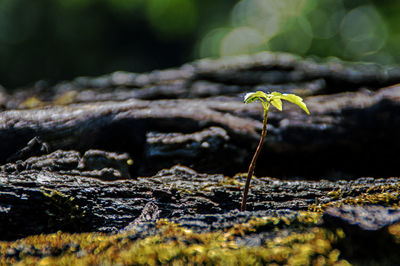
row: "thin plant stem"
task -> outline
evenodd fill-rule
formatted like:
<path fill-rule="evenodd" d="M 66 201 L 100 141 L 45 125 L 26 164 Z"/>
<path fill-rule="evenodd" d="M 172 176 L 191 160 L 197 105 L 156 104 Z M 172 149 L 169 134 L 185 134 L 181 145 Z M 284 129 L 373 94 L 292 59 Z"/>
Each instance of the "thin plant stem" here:
<path fill-rule="evenodd" d="M 262 131 L 261 138 L 258 145 L 256 150 L 249 167 L 245 187 L 243 192 L 243 196 L 241 206 L 241 211 L 245 211 L 246 210 L 247 198 L 249 190 L 251 179 L 253 175 L 256 163 L 257 160 L 262 148 L 264 141 L 265 138 L 267 134 L 267 121 L 269 108 L 269 104 L 267 107 L 268 108 L 264 108 L 264 112 L 263 125 Z"/>

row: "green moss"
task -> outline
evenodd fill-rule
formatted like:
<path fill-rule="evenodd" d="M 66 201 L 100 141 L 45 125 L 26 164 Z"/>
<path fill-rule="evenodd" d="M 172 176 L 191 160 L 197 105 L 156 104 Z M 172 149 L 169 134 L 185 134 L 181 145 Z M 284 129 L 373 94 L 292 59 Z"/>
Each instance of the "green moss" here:
<path fill-rule="evenodd" d="M 48 216 L 48 228 L 62 228 L 65 230 L 73 229 L 74 230 L 78 230 L 85 216 L 85 211 L 81 210 L 74 197 L 67 195 L 55 190 L 42 187 L 41 190 L 42 193 L 45 197 L 45 205 L 47 205 L 46 213 Z"/>
<path fill-rule="evenodd" d="M 204 233 L 198 233 L 165 220 L 160 220 L 157 224 L 158 234 L 144 239 L 132 240 L 129 233 L 114 235 L 108 235 L 96 233 L 70 234 L 59 232 L 55 234 L 32 236 L 12 242 L 0 242 L 0 264 L 10 264 L 20 263 L 26 265 L 34 264 L 53 265 L 96 265 L 100 264 L 111 265 L 119 264 L 124 265 L 155 265 L 159 264 L 182 265 L 216 264 L 221 265 L 278 265 L 282 264 L 293 265 L 348 265 L 347 261 L 339 259 L 340 252 L 332 246 L 341 235 L 316 226 L 321 214 L 303 212 L 291 219 L 284 219 L 268 217 L 253 219 L 246 223 L 237 225 L 229 230 Z M 274 230 L 279 232 L 280 228 L 300 228 L 304 230 L 294 230 L 290 233 L 279 234 L 264 241 L 261 246 L 251 247 L 239 246 L 235 240 L 237 237 L 250 236 L 256 232 Z"/>
<path fill-rule="evenodd" d="M 364 191 L 366 192 L 354 192 L 356 191 L 343 192 L 339 190 L 328 192 L 327 195 L 333 200 L 327 203 L 321 204 L 313 204 L 309 206 L 309 210 L 315 212 L 323 212 L 326 208 L 331 207 L 339 207 L 343 205 L 356 205 L 360 206 L 371 205 L 378 205 L 388 207 L 400 207 L 400 184 L 393 184 L 389 185 L 372 186 Z"/>
<path fill-rule="evenodd" d="M 78 94 L 78 92 L 74 90 L 69 90 L 64 93 L 56 98 L 53 103 L 53 104 L 58 105 L 65 105 L 73 103 L 76 99 Z"/>
<path fill-rule="evenodd" d="M 45 103 L 36 97 L 33 96 L 26 99 L 21 103 L 17 106 L 20 108 L 25 109 L 29 109 L 41 107 L 45 105 Z"/>

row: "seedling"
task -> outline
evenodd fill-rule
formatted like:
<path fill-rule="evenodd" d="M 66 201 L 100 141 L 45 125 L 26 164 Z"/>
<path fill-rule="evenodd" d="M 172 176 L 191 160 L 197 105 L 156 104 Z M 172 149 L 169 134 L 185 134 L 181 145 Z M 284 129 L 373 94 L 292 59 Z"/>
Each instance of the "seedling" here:
<path fill-rule="evenodd" d="M 296 95 L 292 94 L 284 94 L 277 92 L 267 93 L 260 91 L 256 91 L 258 92 L 247 93 L 244 98 L 244 102 L 247 104 L 256 101 L 260 101 L 263 107 L 264 112 L 262 133 L 261 134 L 261 138 L 249 167 L 248 172 L 247 178 L 245 186 L 243 193 L 243 197 L 241 205 L 241 211 L 246 211 L 247 198 L 249 190 L 251 179 L 253 175 L 255 167 L 256 162 L 262 148 L 263 143 L 265 138 L 267 134 L 267 120 L 268 116 L 269 108 L 271 104 L 280 111 L 282 111 L 282 100 L 288 101 L 297 105 L 302 109 L 308 114 L 310 113 L 307 107 L 302 98 Z"/>

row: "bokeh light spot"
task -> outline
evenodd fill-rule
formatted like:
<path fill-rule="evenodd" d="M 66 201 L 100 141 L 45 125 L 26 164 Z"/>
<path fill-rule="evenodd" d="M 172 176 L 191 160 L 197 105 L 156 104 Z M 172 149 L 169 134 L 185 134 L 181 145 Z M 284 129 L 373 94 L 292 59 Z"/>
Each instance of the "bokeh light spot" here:
<path fill-rule="evenodd" d="M 380 16 L 372 6 L 360 6 L 348 12 L 342 22 L 340 33 L 342 40 L 344 43 L 348 52 L 358 55 L 362 55 L 375 52 L 383 47 L 386 41 L 387 35 L 387 30 Z"/>
<path fill-rule="evenodd" d="M 281 13 L 278 8 L 274 0 L 241 0 L 235 7 L 232 12 L 232 21 L 233 25 L 238 27 L 243 26 L 247 26 L 252 27 L 256 29 L 262 33 L 268 38 L 274 36 L 279 30 L 281 22 Z"/>
<path fill-rule="evenodd" d="M 327 39 L 333 37 L 339 30 L 340 24 L 346 12 L 342 9 L 337 9 L 333 12 L 329 12 L 325 10 L 321 9 L 315 9 L 308 14 L 307 17 L 309 21 L 312 28 L 314 38 Z"/>
<path fill-rule="evenodd" d="M 291 52 L 292 53 L 303 54 L 307 52 L 311 45 L 313 33 L 310 25 L 307 19 L 303 17 L 298 17 L 288 21 L 286 25 L 285 30 L 275 37 L 270 40 L 269 45 L 270 50 L 277 51 Z"/>
<path fill-rule="evenodd" d="M 234 29 L 227 34 L 222 40 L 220 53 L 222 56 L 242 54 L 245 53 L 252 53 L 261 50 L 261 45 L 265 43 L 264 36 L 260 32 L 253 28 L 247 27 L 240 27 Z"/>
<path fill-rule="evenodd" d="M 231 29 L 227 28 L 217 28 L 217 29 L 210 31 L 201 41 L 199 49 L 199 57 L 203 58 L 206 57 L 218 57 L 220 54 L 220 45 L 222 41 L 223 38 L 228 34 Z"/>

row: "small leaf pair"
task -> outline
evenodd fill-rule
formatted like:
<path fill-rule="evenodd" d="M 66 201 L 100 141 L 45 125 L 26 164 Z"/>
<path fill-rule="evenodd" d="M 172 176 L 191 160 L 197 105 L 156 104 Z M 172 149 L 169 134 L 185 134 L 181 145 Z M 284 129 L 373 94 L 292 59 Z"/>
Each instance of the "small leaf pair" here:
<path fill-rule="evenodd" d="M 280 111 L 282 111 L 282 101 L 280 100 L 285 100 L 295 104 L 299 106 L 302 109 L 308 114 L 310 114 L 310 113 L 305 103 L 304 103 L 302 98 L 294 94 L 283 94 L 278 92 L 266 93 L 262 91 L 256 91 L 258 92 L 248 93 L 246 94 L 244 100 L 245 104 L 250 103 L 259 100 L 262 104 L 265 110 L 269 108 L 269 104 L 271 104 Z"/>

